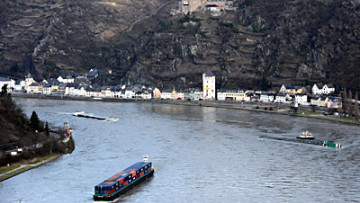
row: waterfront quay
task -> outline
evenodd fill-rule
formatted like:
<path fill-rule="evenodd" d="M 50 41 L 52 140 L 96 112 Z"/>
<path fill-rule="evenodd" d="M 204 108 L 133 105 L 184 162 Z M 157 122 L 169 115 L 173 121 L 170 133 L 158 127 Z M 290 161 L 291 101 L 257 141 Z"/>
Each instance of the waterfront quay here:
<path fill-rule="evenodd" d="M 67 96 L 34 94 L 18 93 L 13 92 L 12 97 L 32 98 L 41 99 L 66 100 L 97 102 L 130 102 L 153 103 L 194 106 L 222 108 L 244 110 L 255 112 L 274 113 L 295 116 L 314 118 L 329 120 L 351 124 L 360 125 L 360 121 L 353 119 L 345 117 L 341 117 L 338 115 L 327 115 L 328 109 L 325 107 L 314 106 L 304 105 L 300 105 L 296 107 L 297 111 L 295 114 L 290 112 L 294 108 L 294 104 L 282 103 L 268 103 L 249 101 L 237 102 L 239 101 L 230 101 L 208 100 L 181 100 L 159 99 L 126 98 L 113 98 L 103 97 L 105 98 L 91 97 Z"/>

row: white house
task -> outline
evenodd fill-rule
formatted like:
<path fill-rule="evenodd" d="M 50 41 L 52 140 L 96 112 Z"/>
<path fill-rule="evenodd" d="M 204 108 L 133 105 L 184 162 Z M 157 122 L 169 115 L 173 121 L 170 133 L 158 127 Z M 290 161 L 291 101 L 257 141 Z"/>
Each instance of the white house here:
<path fill-rule="evenodd" d="M 43 92 L 43 85 L 39 83 L 32 83 L 32 84 L 28 86 L 27 93 L 36 94 L 42 94 Z"/>
<path fill-rule="evenodd" d="M 314 84 L 313 88 L 312 86 L 312 91 L 313 95 L 327 95 L 335 92 L 335 89 L 332 84 L 326 84 L 324 85 L 320 83 L 321 84 Z"/>
<path fill-rule="evenodd" d="M 215 76 L 211 71 L 207 71 L 205 74 L 204 72 L 202 76 L 203 80 L 203 99 L 208 100 L 215 100 L 215 95 L 216 91 L 215 84 Z"/>
<path fill-rule="evenodd" d="M 82 96 L 80 97 L 85 96 L 87 95 L 87 93 L 84 87 L 83 86 L 79 86 L 79 87 L 74 89 L 73 94 L 73 96 Z"/>
<path fill-rule="evenodd" d="M 172 91 L 173 90 L 163 90 L 161 93 L 161 99 L 171 99 Z"/>
<path fill-rule="evenodd" d="M 27 91 L 28 91 L 28 87 L 33 83 L 36 83 L 36 81 L 32 78 L 30 74 L 29 73 L 27 77 L 25 77 L 25 85 L 24 89 Z"/>
<path fill-rule="evenodd" d="M 113 93 L 114 91 L 114 95 L 112 95 L 116 98 L 121 98 L 121 88 L 117 86 L 113 87 L 112 88 Z"/>
<path fill-rule="evenodd" d="M 144 99 L 151 99 L 152 97 L 152 90 L 150 89 L 143 89 L 140 95 L 141 98 Z"/>
<path fill-rule="evenodd" d="M 74 84 L 67 84 L 65 88 L 64 96 L 65 95 L 69 95 L 73 96 L 75 91 L 75 89 L 76 89 Z"/>
<path fill-rule="evenodd" d="M 12 89 L 15 88 L 15 80 L 14 80 L 7 78 L 0 77 L 0 92 L 2 88 L 5 85 L 7 85 L 7 91 L 10 92 L 11 92 Z"/>
<path fill-rule="evenodd" d="M 64 83 L 74 83 L 74 81 L 75 79 L 70 77 L 70 76 L 66 78 L 62 78 L 60 75 L 57 79 L 59 82 Z"/>
<path fill-rule="evenodd" d="M 308 98 L 306 94 L 296 94 L 295 97 L 295 102 L 302 105 L 309 105 L 309 104 L 307 100 L 308 100 Z"/>
<path fill-rule="evenodd" d="M 176 96 L 182 100 L 186 99 L 185 98 L 185 92 L 183 91 L 178 91 L 177 93 L 178 95 Z"/>
<path fill-rule="evenodd" d="M 225 100 L 240 101 L 245 100 L 246 95 L 244 91 L 242 90 L 218 90 L 217 93 L 217 100 Z"/>
<path fill-rule="evenodd" d="M 266 103 L 273 102 L 274 100 L 274 95 L 270 93 L 264 92 L 260 94 L 260 98 L 259 100 Z"/>
<path fill-rule="evenodd" d="M 46 95 L 50 95 L 52 93 L 52 89 L 50 84 L 47 84 L 43 86 L 43 92 L 42 93 Z"/>
<path fill-rule="evenodd" d="M 113 92 L 114 88 L 108 87 L 103 87 L 101 90 L 102 97 L 106 97 L 111 98 L 115 97 L 115 93 L 114 90 Z"/>
<path fill-rule="evenodd" d="M 226 99 L 226 90 L 220 89 L 218 90 L 217 91 L 217 100 L 221 101 L 225 101 Z"/>
<path fill-rule="evenodd" d="M 286 95 L 282 93 L 278 93 L 275 98 L 275 101 L 273 102 L 281 103 L 285 103 L 286 101 Z"/>
<path fill-rule="evenodd" d="M 135 91 L 134 93 L 133 88 L 127 88 L 125 91 L 125 98 L 130 99 L 130 98 L 134 98 L 135 94 Z"/>
<path fill-rule="evenodd" d="M 121 89 L 119 92 L 119 98 L 125 98 L 125 94 L 126 90 L 125 89 Z"/>
<path fill-rule="evenodd" d="M 22 81 L 15 82 L 14 90 L 17 91 L 21 91 L 25 90 L 25 81 L 24 80 L 20 80 Z"/>
<path fill-rule="evenodd" d="M 89 91 L 88 91 L 90 95 L 90 97 L 102 97 L 103 96 L 100 88 L 95 88 L 97 89 L 92 89 Z"/>

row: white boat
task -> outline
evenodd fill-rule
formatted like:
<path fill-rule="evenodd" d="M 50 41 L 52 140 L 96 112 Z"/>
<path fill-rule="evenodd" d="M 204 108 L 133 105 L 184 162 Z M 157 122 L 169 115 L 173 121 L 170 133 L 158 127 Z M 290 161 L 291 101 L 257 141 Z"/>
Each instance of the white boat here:
<path fill-rule="evenodd" d="M 118 121 L 118 118 L 106 118 L 105 120 L 109 121 L 113 121 L 114 122 Z"/>
<path fill-rule="evenodd" d="M 304 132 L 301 133 L 303 134 L 296 136 L 296 138 L 301 139 L 314 139 L 316 138 L 312 135 L 313 134 L 308 131 L 306 131 Z"/>

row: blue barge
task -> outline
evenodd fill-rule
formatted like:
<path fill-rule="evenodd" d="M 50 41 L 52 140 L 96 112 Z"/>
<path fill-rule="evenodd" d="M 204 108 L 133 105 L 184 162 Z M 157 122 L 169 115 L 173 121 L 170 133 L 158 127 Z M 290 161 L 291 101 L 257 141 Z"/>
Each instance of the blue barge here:
<path fill-rule="evenodd" d="M 93 197 L 95 201 L 101 200 L 102 201 L 109 201 L 113 200 L 126 192 L 153 175 L 155 170 L 152 167 L 152 163 L 145 160 L 142 162 L 138 162 L 132 165 L 125 169 L 121 172 L 114 175 L 95 186 L 95 193 Z"/>
<path fill-rule="evenodd" d="M 306 139 L 294 138 L 278 137 L 263 135 L 258 137 L 263 138 L 278 140 L 294 142 L 301 143 L 316 145 L 327 147 L 341 148 L 341 144 L 337 143 L 336 143 L 333 141 L 326 141 L 315 139 Z"/>

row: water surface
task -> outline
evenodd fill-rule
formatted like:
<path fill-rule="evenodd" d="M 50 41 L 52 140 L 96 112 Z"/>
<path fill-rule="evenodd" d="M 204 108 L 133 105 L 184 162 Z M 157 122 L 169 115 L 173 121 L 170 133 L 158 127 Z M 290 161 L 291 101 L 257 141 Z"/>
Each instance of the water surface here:
<path fill-rule="evenodd" d="M 46 100 L 15 98 L 16 102 L 22 106 L 26 114 L 30 116 L 32 111 L 36 111 L 40 119 L 48 121 L 52 125 L 60 126 L 67 121 L 74 130 L 74 137 L 76 144 L 75 151 L 41 167 L 29 171 L 2 182 L 0 186 L 1 202 L 87 202 L 91 203 L 95 185 L 141 159 L 142 155 L 148 155 L 156 170 L 154 178 L 122 196 L 116 202 L 335 202 L 355 202 L 360 200 L 360 181 L 359 174 L 360 148 L 360 128 L 321 120 L 236 110 L 161 104 L 88 102 L 78 101 Z M 258 135 L 295 136 L 305 130 L 311 130 L 318 139 L 333 140 L 340 143 L 345 147 L 340 150 L 296 143 L 264 139 L 260 139 Z M 70 114 L 79 110 L 107 117 L 119 117 L 117 122 L 102 121 L 75 117 Z"/>

